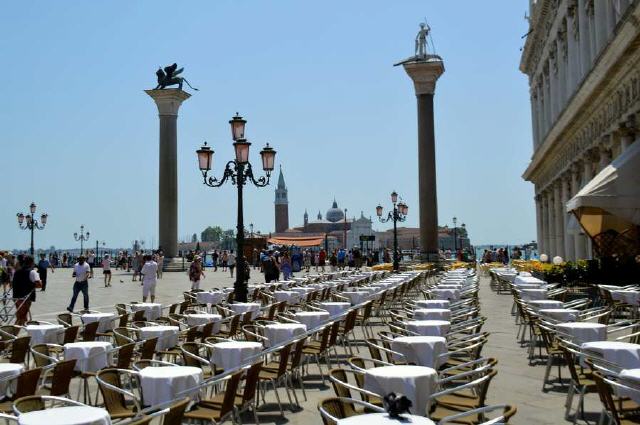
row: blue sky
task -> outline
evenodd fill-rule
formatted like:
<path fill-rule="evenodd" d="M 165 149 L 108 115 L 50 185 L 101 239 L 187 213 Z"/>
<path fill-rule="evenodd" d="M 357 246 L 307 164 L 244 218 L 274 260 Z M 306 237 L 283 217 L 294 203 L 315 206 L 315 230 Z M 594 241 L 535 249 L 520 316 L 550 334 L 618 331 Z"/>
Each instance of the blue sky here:
<path fill-rule="evenodd" d="M 200 91 L 182 105 L 178 133 L 179 169 L 179 236 L 183 238 L 210 225 L 235 226 L 235 187 L 212 190 L 202 186 L 194 152 L 205 139 L 214 147 L 219 164 L 233 155 L 227 121 L 237 110 L 248 120 L 247 137 L 253 142 L 252 160 L 259 161 L 258 151 L 267 141 L 278 150 L 277 163 L 282 165 L 289 190 L 290 225 L 301 224 L 305 207 L 312 216 L 330 207 L 333 197 L 352 214 L 374 215 L 377 203 L 387 204 L 390 191 L 397 190 L 410 207 L 408 225 L 417 226 L 417 146 L 416 107 L 412 84 L 402 69 L 391 64 L 411 55 L 419 21 L 428 18 L 437 52 L 444 58 L 446 71 L 438 84 L 435 104 L 439 216 L 441 225 L 449 223 L 454 215 L 468 226 L 473 243 L 525 242 L 535 238 L 535 216 L 532 186 L 520 179 L 531 155 L 531 129 L 527 79 L 518 70 L 527 1 L 502 0 L 489 2 L 413 1 L 219 1 L 170 2 L 156 1 L 41 1 L 5 3 L 0 18 L 0 48 L 4 59 L 0 124 L 3 194 L 0 204 L 0 247 L 26 247 L 29 235 L 17 228 L 15 215 L 33 200 L 50 215 L 48 228 L 37 235 L 37 246 L 75 247 L 72 236 L 82 223 L 97 238 L 112 246 L 127 246 L 133 239 L 157 240 L 157 193 L 158 127 L 156 107 L 142 90 L 155 86 L 155 69 L 175 61 L 186 68 L 184 74 Z M 273 199 L 275 186 L 264 189 L 248 188 L 245 193 L 245 221 L 266 232 L 274 229 Z"/>

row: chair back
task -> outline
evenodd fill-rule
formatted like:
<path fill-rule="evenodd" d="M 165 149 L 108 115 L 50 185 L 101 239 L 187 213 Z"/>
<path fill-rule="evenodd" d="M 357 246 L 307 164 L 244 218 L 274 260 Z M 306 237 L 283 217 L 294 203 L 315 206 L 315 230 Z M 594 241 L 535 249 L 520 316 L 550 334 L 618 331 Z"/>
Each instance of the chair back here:
<path fill-rule="evenodd" d="M 97 332 L 99 324 L 99 320 L 94 322 L 88 323 L 84 325 L 82 332 L 82 337 L 83 341 L 94 341 L 96 340 Z"/>
<path fill-rule="evenodd" d="M 181 345 L 183 362 L 185 366 L 190 366 L 194 367 L 201 368 L 202 366 L 198 360 L 184 353 L 186 352 L 192 354 L 196 356 L 201 357 L 200 353 L 199 344 L 192 342 L 186 342 Z"/>
<path fill-rule="evenodd" d="M 56 363 L 53 369 L 51 388 L 50 395 L 55 396 L 66 396 L 69 392 L 69 386 L 74 374 L 74 370 L 76 363 L 76 359 L 70 359 L 72 360 L 67 360 Z"/>
<path fill-rule="evenodd" d="M 47 344 L 37 344 L 31 347 L 33 354 L 33 358 L 35 363 L 37 367 L 45 367 L 53 364 L 53 360 L 51 359 L 50 352 L 49 348 Z"/>
<path fill-rule="evenodd" d="M 62 313 L 57 315 L 57 322 L 61 325 L 65 327 L 68 327 L 73 325 L 72 320 L 72 316 L 71 314 L 67 312 L 68 313 Z"/>
<path fill-rule="evenodd" d="M 170 406 L 168 412 L 164 414 L 162 424 L 165 425 L 181 425 L 183 420 L 184 414 L 187 407 L 190 402 L 190 398 L 187 397 L 178 401 Z"/>
<path fill-rule="evenodd" d="M 63 340 L 63 345 L 68 343 L 72 343 L 76 341 L 79 330 L 79 326 L 75 325 L 73 326 L 69 326 L 65 328 Z"/>
<path fill-rule="evenodd" d="M 226 415 L 233 410 L 234 406 L 235 399 L 237 391 L 243 372 L 244 371 L 240 370 L 232 375 L 227 382 L 225 391 L 221 407 L 220 418 L 222 418 Z"/>
<path fill-rule="evenodd" d="M 213 335 L 213 331 L 215 323 L 213 322 L 209 322 L 202 326 L 202 328 L 200 336 L 200 341 L 204 343 L 205 339 L 206 338 Z"/>
<path fill-rule="evenodd" d="M 34 395 L 30 395 L 17 399 L 14 403 L 14 410 L 18 410 L 21 414 L 34 411 L 38 411 L 45 410 L 45 404 L 44 399 L 40 396 Z"/>
<path fill-rule="evenodd" d="M 116 365 L 117 368 L 122 369 L 130 369 L 135 347 L 135 343 L 130 343 L 119 347 L 118 354 Z"/>
<path fill-rule="evenodd" d="M 37 388 L 42 369 L 40 368 L 35 368 L 23 372 L 18 376 L 17 381 L 15 395 L 11 398 L 16 399 L 32 395 L 36 393 Z"/>
<path fill-rule="evenodd" d="M 124 394 L 106 386 L 100 381 L 118 388 L 122 388 L 122 384 L 118 370 L 114 369 L 104 369 L 99 371 L 97 375 L 99 378 L 98 383 L 100 391 L 103 397 L 106 410 L 112 415 L 120 414 L 129 410 L 126 404 Z"/>
<path fill-rule="evenodd" d="M 10 363 L 24 363 L 26 359 L 27 353 L 29 352 L 31 336 L 27 336 L 14 339 L 11 343 Z"/>
<path fill-rule="evenodd" d="M 245 381 L 242 399 L 244 403 L 248 402 L 254 399 L 256 392 L 259 380 L 259 373 L 264 363 L 261 361 L 251 365 L 245 376 Z"/>
<path fill-rule="evenodd" d="M 140 360 L 152 360 L 154 356 L 157 343 L 158 339 L 157 337 L 153 338 L 150 338 L 144 341 L 140 350 Z"/>
<path fill-rule="evenodd" d="M 121 303 L 115 305 L 116 310 L 119 315 L 127 314 L 127 312 L 126 305 Z"/>
<path fill-rule="evenodd" d="M 144 310 L 137 310 L 139 311 L 135 311 L 133 317 L 132 321 L 134 322 L 141 321 L 146 321 L 145 312 Z"/>
<path fill-rule="evenodd" d="M 341 383 L 347 383 L 347 375 L 344 369 L 338 368 L 330 370 L 329 374 L 332 379 L 331 380 L 334 391 L 337 397 L 342 397 L 351 398 L 351 392 L 349 388 Z"/>
<path fill-rule="evenodd" d="M 306 342 L 306 338 L 302 338 L 295 342 L 294 345 L 293 353 L 291 354 L 290 369 L 292 371 L 299 367 L 302 359 L 303 352 L 304 346 Z"/>
<path fill-rule="evenodd" d="M 126 313 L 123 313 L 119 316 L 118 327 L 126 327 L 129 321 L 129 314 L 125 312 Z"/>

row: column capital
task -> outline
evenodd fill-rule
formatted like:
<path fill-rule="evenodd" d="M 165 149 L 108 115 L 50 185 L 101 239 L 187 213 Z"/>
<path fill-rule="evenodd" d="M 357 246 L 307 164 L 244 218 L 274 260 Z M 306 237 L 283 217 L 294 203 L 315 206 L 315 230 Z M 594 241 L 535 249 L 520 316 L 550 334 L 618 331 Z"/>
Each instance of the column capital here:
<path fill-rule="evenodd" d="M 177 116 L 179 108 L 183 101 L 184 101 L 191 97 L 191 94 L 179 89 L 159 89 L 155 90 L 144 90 L 155 102 L 160 116 L 166 115 L 173 116 Z"/>
<path fill-rule="evenodd" d="M 591 148 L 586 150 L 583 155 L 583 161 L 585 164 L 590 163 L 597 163 L 599 160 L 600 153 L 598 148 L 597 147 L 593 147 Z"/>
<path fill-rule="evenodd" d="M 408 75 L 413 81 L 416 95 L 430 94 L 432 95 L 435 93 L 436 83 L 439 77 L 443 74 L 445 70 L 443 62 L 440 60 L 432 60 L 430 61 L 424 61 L 408 62 L 403 64 L 403 67 Z"/>

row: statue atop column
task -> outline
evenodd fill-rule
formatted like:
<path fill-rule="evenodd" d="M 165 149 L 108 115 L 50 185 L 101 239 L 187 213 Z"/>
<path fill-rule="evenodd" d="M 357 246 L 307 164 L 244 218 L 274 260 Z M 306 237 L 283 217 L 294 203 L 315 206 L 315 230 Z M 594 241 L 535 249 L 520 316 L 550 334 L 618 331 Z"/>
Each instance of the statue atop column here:
<path fill-rule="evenodd" d="M 420 29 L 415 39 L 415 48 L 414 55 L 393 65 L 396 66 L 411 62 L 419 62 L 442 61 L 441 57 L 437 55 L 428 53 L 428 38 L 431 30 L 429 26 L 425 23 L 420 23 Z"/>
<path fill-rule="evenodd" d="M 157 85 L 154 90 L 162 89 L 177 84 L 179 90 L 182 90 L 182 86 L 184 81 L 192 89 L 198 91 L 198 89 L 191 86 L 189 82 L 183 77 L 178 75 L 183 72 L 184 68 L 178 69 L 176 62 L 171 65 L 161 68 L 160 66 L 156 72 L 157 80 Z"/>

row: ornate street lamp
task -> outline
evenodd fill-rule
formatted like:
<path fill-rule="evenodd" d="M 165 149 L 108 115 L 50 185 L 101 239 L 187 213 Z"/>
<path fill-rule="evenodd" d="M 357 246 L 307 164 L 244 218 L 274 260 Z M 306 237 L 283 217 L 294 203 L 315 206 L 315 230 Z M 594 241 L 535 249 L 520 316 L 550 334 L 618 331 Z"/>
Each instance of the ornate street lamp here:
<path fill-rule="evenodd" d="M 236 280 L 234 286 L 236 302 L 247 302 L 247 284 L 245 276 L 246 260 L 244 256 L 244 246 L 245 230 L 243 222 L 243 186 L 249 182 L 258 187 L 264 187 L 269 184 L 271 172 L 273 172 L 276 152 L 268 143 L 260 152 L 263 169 L 266 175 L 255 179 L 249 159 L 250 143 L 244 138 L 246 120 L 237 114 L 230 121 L 231 131 L 236 159 L 227 162 L 223 175 L 220 179 L 208 176 L 209 171 L 213 170 L 213 158 L 214 152 L 206 143 L 196 151 L 198 159 L 199 168 L 203 176 L 204 184 L 213 188 L 222 186 L 228 180 L 237 187 L 238 194 L 236 243 L 237 247 L 237 267 Z"/>
<path fill-rule="evenodd" d="M 393 221 L 393 233 L 394 239 L 393 243 L 394 247 L 393 265 L 393 269 L 396 273 L 399 269 L 398 241 L 397 234 L 397 222 L 402 222 L 406 221 L 406 217 L 408 214 L 408 206 L 402 201 L 398 202 L 398 194 L 394 191 L 391 195 L 391 199 L 393 206 L 393 210 L 389 212 L 386 218 L 383 218 L 383 208 L 380 204 L 376 208 L 376 214 L 378 217 L 380 222 L 385 223 L 391 220 Z"/>
<path fill-rule="evenodd" d="M 81 246 L 80 249 L 80 255 L 83 255 L 83 243 L 89 239 L 90 234 L 87 230 L 86 234 L 84 231 L 84 225 L 81 225 L 80 230 L 80 234 L 76 233 L 73 234 L 74 238 L 76 241 L 80 241 Z"/>
<path fill-rule="evenodd" d="M 20 229 L 30 231 L 30 254 L 33 258 L 34 254 L 34 230 L 43 230 L 47 222 L 48 214 L 44 213 L 40 215 L 40 222 L 35 218 L 35 214 L 37 209 L 36 203 L 32 202 L 29 207 L 29 213 L 25 215 L 23 212 L 17 213 L 18 224 Z"/>

